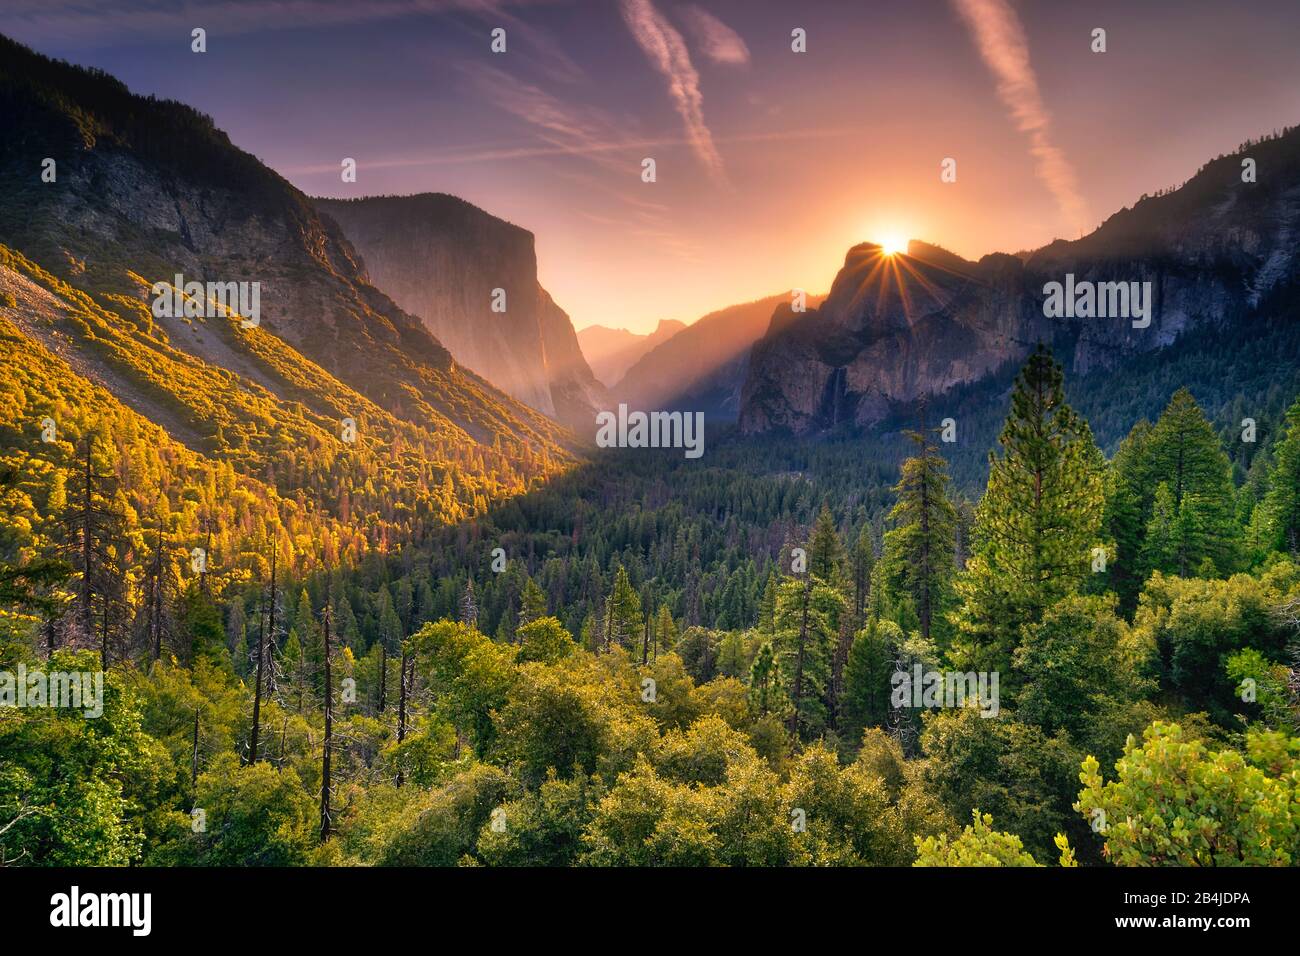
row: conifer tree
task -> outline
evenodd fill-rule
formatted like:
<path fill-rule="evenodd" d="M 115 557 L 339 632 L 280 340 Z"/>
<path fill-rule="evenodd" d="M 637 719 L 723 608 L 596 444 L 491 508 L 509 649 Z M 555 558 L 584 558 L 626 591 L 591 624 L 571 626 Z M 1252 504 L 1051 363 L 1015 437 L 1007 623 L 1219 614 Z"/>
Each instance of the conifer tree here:
<path fill-rule="evenodd" d="M 760 610 L 758 628 L 760 632 L 769 635 L 773 634 L 778 588 L 778 574 L 769 573 L 760 604 Z"/>
<path fill-rule="evenodd" d="M 671 651 L 677 643 L 678 630 L 667 604 L 661 603 L 659 609 L 655 626 L 655 655 L 656 659 L 660 648 L 666 651 Z"/>
<path fill-rule="evenodd" d="M 991 454 L 989 484 L 977 511 L 975 553 L 956 585 L 962 605 L 955 617 L 960 632 L 954 643 L 955 656 L 967 668 L 1008 672 L 1022 624 L 1037 622 L 1046 608 L 1080 589 L 1091 570 L 1090 557 L 1100 532 L 1102 505 L 1102 459 L 1087 424 L 1064 401 L 1062 369 L 1045 346 L 1039 345 L 1021 370 L 1013 390 L 1011 411 L 999 440 L 1001 454 Z"/>
<path fill-rule="evenodd" d="M 926 431 L 909 431 L 905 434 L 915 444 L 915 454 L 904 461 L 898 483 L 895 487 L 896 502 L 889 516 L 895 527 L 885 535 L 885 562 L 890 586 L 909 595 L 918 615 L 922 635 L 930 640 L 935 624 L 941 625 L 955 574 L 956 512 L 949 498 L 947 465 Z"/>
<path fill-rule="evenodd" d="M 870 619 L 854 638 L 845 667 L 841 731 L 844 737 L 856 747 L 867 727 L 884 726 L 889 717 L 891 686 L 890 680 L 895 669 L 895 661 L 903 642 L 902 630 L 893 621 Z"/>
<path fill-rule="evenodd" d="M 793 708 L 788 719 L 790 733 L 809 740 L 820 734 L 826 725 L 828 713 L 827 699 L 831 678 L 831 666 L 837 632 L 835 621 L 843 611 L 843 599 L 838 592 L 811 574 L 805 574 L 802 580 L 795 578 L 783 582 L 778 593 L 774 638 L 782 681 L 790 697 Z"/>
<path fill-rule="evenodd" d="M 625 568 L 620 564 L 616 571 L 613 588 L 606 602 L 604 644 L 607 649 L 616 644 L 630 649 L 641 638 L 642 614 L 640 597 L 632 587 Z"/>
<path fill-rule="evenodd" d="M 162 658 L 164 642 L 173 638 L 174 622 L 172 612 L 176 596 L 172 565 L 167 556 L 167 535 L 161 507 L 154 540 L 142 583 L 143 597 L 140 616 L 140 629 L 148 652 L 155 662 Z M 160 490 L 160 500 L 166 502 Z"/>
<path fill-rule="evenodd" d="M 1220 574 L 1234 571 L 1240 543 L 1240 530 L 1235 520 L 1235 506 L 1231 464 L 1212 427 L 1189 391 L 1179 388 L 1152 429 L 1145 449 L 1147 475 L 1168 484 L 1173 510 L 1167 525 L 1172 537 L 1161 550 L 1147 548 L 1148 559 L 1144 572 L 1160 570 L 1186 577 L 1196 573 L 1207 557 Z"/>
<path fill-rule="evenodd" d="M 1106 471 L 1104 486 L 1104 535 L 1114 546 L 1114 556 L 1108 561 L 1107 575 L 1110 586 L 1120 598 L 1120 606 L 1129 613 L 1133 610 L 1146 577 L 1143 550 L 1158 482 L 1152 471 L 1148 448 L 1152 427 L 1145 419 L 1137 423 L 1121 443 Z"/>
<path fill-rule="evenodd" d="M 124 586 L 126 576 L 121 559 L 125 517 L 115 500 L 118 483 L 115 477 L 101 470 L 95 460 L 95 435 L 88 432 L 83 440 L 78 470 L 69 490 L 63 521 L 68 532 L 63 551 L 68 563 L 79 576 L 74 607 L 75 619 L 86 639 L 98 634 L 103 667 L 108 668 L 111 647 L 116 643 L 117 624 L 125 618 L 126 598 Z"/>
<path fill-rule="evenodd" d="M 522 591 L 518 622 L 518 626 L 520 627 L 546 616 L 548 611 L 546 595 L 532 578 L 528 576 Z"/>
<path fill-rule="evenodd" d="M 273 541 L 271 549 L 270 571 L 269 622 L 264 626 L 264 610 L 259 599 L 256 662 L 254 684 L 254 694 L 248 763 L 255 764 L 258 757 L 262 696 L 264 684 L 268 678 L 271 665 L 268 648 L 274 646 L 274 629 L 276 598 L 276 569 L 277 550 Z"/>
<path fill-rule="evenodd" d="M 864 521 L 851 553 L 850 559 L 853 594 L 853 628 L 859 628 L 865 623 L 866 611 L 870 599 L 871 583 L 875 562 L 875 551 L 869 524 Z"/>
<path fill-rule="evenodd" d="M 841 583 L 845 562 L 845 551 L 837 532 L 833 516 L 827 506 L 823 505 L 814 526 L 808 545 L 808 570 L 826 584 L 835 586 Z"/>
<path fill-rule="evenodd" d="M 468 579 L 459 604 L 459 623 L 476 628 L 478 620 L 478 606 L 472 579 Z"/>
<path fill-rule="evenodd" d="M 750 695 L 751 708 L 762 716 L 766 716 L 773 708 L 777 672 L 776 655 L 771 642 L 766 640 L 759 648 L 750 671 Z"/>
<path fill-rule="evenodd" d="M 1273 451 L 1274 465 L 1268 479 L 1268 488 L 1263 501 L 1263 521 L 1269 546 L 1279 551 L 1300 558 L 1300 398 L 1286 412 L 1286 429 Z"/>

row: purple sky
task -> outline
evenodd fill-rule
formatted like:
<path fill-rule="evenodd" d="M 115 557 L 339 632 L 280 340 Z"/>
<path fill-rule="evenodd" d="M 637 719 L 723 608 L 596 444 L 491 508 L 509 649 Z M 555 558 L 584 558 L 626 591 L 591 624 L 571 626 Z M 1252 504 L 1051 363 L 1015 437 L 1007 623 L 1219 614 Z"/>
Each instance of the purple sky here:
<path fill-rule="evenodd" d="M 441 191 L 455 194 L 536 233 L 542 281 L 579 328 L 596 322 L 648 332 L 661 317 L 692 321 L 707 311 L 796 287 L 824 292 L 853 242 L 891 238 L 925 238 L 969 257 L 1028 248 L 1090 228 L 1140 195 L 1184 181 L 1205 161 L 1255 136 L 1300 121 L 1300 2 L 1153 0 L 1069 4 L 1045 0 L 698 0 L 423 0 L 295 0 L 200 3 L 4 0 L 0 30 L 46 53 L 108 70 L 135 90 L 183 100 L 210 114 L 233 139 L 310 194 L 334 196 Z M 345 155 L 358 159 L 358 183 L 341 183 L 338 164 Z M 190 53 L 190 29 L 207 29 L 208 53 Z M 940 162 L 957 159 L 957 183 L 940 183 Z M 507 53 L 490 52 L 490 30 L 506 29 Z M 807 53 L 791 52 L 790 31 L 807 30 Z M 1107 30 L 1107 53 L 1090 52 L 1091 31 Z M 657 162 L 657 183 L 641 182 L 641 161 Z"/>

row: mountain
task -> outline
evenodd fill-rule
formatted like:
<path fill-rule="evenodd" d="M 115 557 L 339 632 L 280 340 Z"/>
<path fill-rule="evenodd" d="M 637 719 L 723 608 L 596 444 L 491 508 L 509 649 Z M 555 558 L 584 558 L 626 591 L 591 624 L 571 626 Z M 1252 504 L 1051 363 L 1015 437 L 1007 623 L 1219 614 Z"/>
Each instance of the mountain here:
<path fill-rule="evenodd" d="M 174 480 L 181 449 L 215 481 L 211 508 L 241 508 L 242 489 L 264 488 L 284 514 L 342 523 L 352 530 L 330 548 L 369 538 L 372 544 L 481 511 L 491 499 L 524 491 L 572 463 L 573 435 L 542 414 L 508 397 L 462 365 L 415 319 L 367 281 L 357 254 L 333 221 L 320 215 L 308 197 L 231 142 L 207 117 L 179 103 L 137 96 L 107 74 L 48 59 L 0 36 L 0 179 L 0 271 L 7 342 L 35 371 L 5 373 L 13 390 L 0 423 L 17 454 L 36 459 L 59 451 L 30 443 L 31 424 L 48 414 L 69 437 L 92 432 L 122 460 L 150 459 Z M 164 282 L 169 298 L 177 274 L 183 282 L 258 283 L 261 319 L 255 327 L 194 297 L 200 316 L 155 310 L 154 284 Z M 158 490 L 129 484 L 129 493 L 150 500 Z"/>
<path fill-rule="evenodd" d="M 912 241 L 906 254 L 887 256 L 869 242 L 850 249 L 825 304 L 800 316 L 778 308 L 752 356 L 742 395 L 740 425 L 747 434 L 784 429 L 799 434 L 880 424 L 902 405 L 982 380 L 1010 363 L 1017 363 L 1038 340 L 1050 343 L 1075 373 L 1101 373 L 1159 359 L 1161 352 L 1189 333 L 1267 322 L 1292 309 L 1299 270 L 1296 239 L 1300 228 L 1300 131 L 1294 128 L 1210 161 L 1180 188 L 1147 198 L 1113 215 L 1094 232 L 1076 241 L 1059 241 L 1021 256 L 990 254 L 973 263 L 926 243 Z M 1047 283 L 1137 283 L 1138 293 L 1149 287 L 1150 324 L 1124 316 L 1085 318 L 1047 317 Z M 1255 160 L 1259 181 L 1243 182 L 1243 160 Z"/>
<path fill-rule="evenodd" d="M 620 382 L 612 390 L 612 396 L 634 408 L 647 409 L 674 408 L 703 411 L 707 417 L 734 421 L 739 414 L 742 386 L 746 377 L 751 347 L 764 334 L 774 310 L 790 301 L 790 293 L 782 293 L 755 301 L 725 308 L 704 316 L 669 339 L 651 349 L 631 366 Z M 808 305 L 815 308 L 823 297 L 809 296 Z"/>
<path fill-rule="evenodd" d="M 577 334 L 580 346 L 596 377 L 607 386 L 612 387 L 621 380 L 629 368 L 650 350 L 667 341 L 687 327 L 684 323 L 676 320 L 660 320 L 655 330 L 648 334 L 637 334 L 625 329 L 594 325 L 580 330 Z"/>
<path fill-rule="evenodd" d="M 361 257 L 367 277 L 404 310 L 420 318 L 430 333 L 461 363 L 527 405 L 579 430 L 589 429 L 603 393 L 583 355 L 569 318 L 538 282 L 534 236 L 530 232 L 495 217 L 456 197 L 430 193 L 403 197 L 375 197 L 352 200 L 316 199 L 316 207 L 336 222 Z M 492 310 L 495 289 L 504 290 L 504 311 Z"/>

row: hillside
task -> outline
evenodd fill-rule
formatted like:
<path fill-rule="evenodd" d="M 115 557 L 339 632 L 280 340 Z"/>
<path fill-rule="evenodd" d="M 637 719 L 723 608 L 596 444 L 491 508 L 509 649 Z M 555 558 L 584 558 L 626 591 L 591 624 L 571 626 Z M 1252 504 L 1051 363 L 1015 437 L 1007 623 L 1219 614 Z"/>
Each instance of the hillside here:
<path fill-rule="evenodd" d="M 35 421 L 69 394 L 95 389 L 112 397 L 65 408 L 55 419 L 70 436 L 93 430 L 127 457 L 176 446 L 297 501 L 298 510 L 354 525 L 347 534 L 377 546 L 423 533 L 426 523 L 458 520 L 483 509 L 490 500 L 519 492 L 570 463 L 573 436 L 548 418 L 501 393 L 455 361 L 422 325 L 367 282 L 353 248 L 299 191 L 232 144 L 207 118 L 180 104 L 135 96 L 109 76 L 52 61 L 0 37 L 0 126 L 22 132 L 0 142 L 0 174 L 15 187 L 0 194 L 0 282 L 7 294 L 0 307 L 16 348 L 39 356 L 41 370 L 5 408 L 5 429 L 24 447 Z M 192 280 L 260 283 L 260 324 L 209 309 L 197 316 L 154 314 L 152 285 Z M 159 425 L 168 438 L 139 451 L 109 426 L 114 419 Z M 154 498 L 157 490 L 139 487 L 124 461 L 118 465 L 133 492 Z M 44 157 L 55 160 L 54 182 L 41 181 Z M 343 419 L 356 421 L 356 442 L 343 440 Z M 29 453 L 39 458 L 56 451 L 39 445 Z"/>

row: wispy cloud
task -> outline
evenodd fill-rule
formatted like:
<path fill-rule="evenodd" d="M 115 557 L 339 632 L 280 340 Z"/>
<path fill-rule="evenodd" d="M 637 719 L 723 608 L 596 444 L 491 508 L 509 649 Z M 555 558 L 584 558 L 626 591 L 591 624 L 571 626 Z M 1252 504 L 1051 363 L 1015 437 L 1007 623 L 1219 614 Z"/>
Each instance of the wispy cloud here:
<path fill-rule="evenodd" d="M 463 67 L 485 100 L 530 126 L 542 142 L 542 146 L 506 148 L 497 156 L 490 155 L 497 150 L 489 150 L 487 158 L 513 158 L 517 156 L 556 154 L 580 155 L 625 174 L 628 167 L 628 158 L 613 155 L 628 141 L 615 118 L 591 106 L 577 107 L 533 84 L 520 79 L 513 74 L 494 67 L 473 65 Z"/>
<path fill-rule="evenodd" d="M 750 51 L 740 35 L 711 13 L 692 3 L 682 8 L 680 14 L 704 55 L 715 62 L 726 64 L 743 65 L 750 61 Z"/>
<path fill-rule="evenodd" d="M 725 179 L 724 165 L 703 115 L 703 98 L 700 88 L 699 76 L 692 63 L 684 40 L 681 35 L 658 11 L 650 0 L 620 0 L 623 16 L 634 37 L 651 62 L 668 81 L 668 92 L 685 126 L 688 141 L 696 155 L 715 179 L 721 181 Z"/>
<path fill-rule="evenodd" d="M 1037 173 L 1052 193 L 1062 213 L 1073 228 L 1081 228 L 1088 223 L 1086 204 L 1079 190 L 1076 174 L 1061 148 L 1053 143 L 1051 135 L 1051 117 L 1043 102 L 1034 70 L 1030 62 L 1028 43 L 1020 19 L 1006 0 L 953 0 L 953 4 L 970 29 L 982 57 L 996 79 L 999 96 L 1009 109 L 1018 129 L 1028 135 Z"/>

